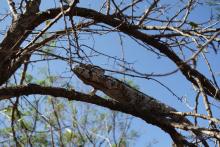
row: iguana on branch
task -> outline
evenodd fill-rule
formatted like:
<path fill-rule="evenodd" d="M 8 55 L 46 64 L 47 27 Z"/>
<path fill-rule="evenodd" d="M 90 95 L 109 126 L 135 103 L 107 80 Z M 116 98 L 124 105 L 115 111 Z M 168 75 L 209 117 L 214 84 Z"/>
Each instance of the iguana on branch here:
<path fill-rule="evenodd" d="M 100 67 L 91 65 L 92 64 L 81 64 L 76 66 L 75 66 L 73 70 L 74 72 L 84 83 L 94 87 L 94 88 L 99 90 L 103 92 L 107 95 L 111 97 L 113 99 L 119 102 L 127 104 L 130 104 L 135 107 L 137 106 L 138 109 L 143 109 L 148 111 L 149 112 L 168 113 L 172 111 L 176 112 L 175 108 L 170 107 L 147 95 L 133 88 L 127 84 L 113 77 L 105 75 L 105 70 Z"/>

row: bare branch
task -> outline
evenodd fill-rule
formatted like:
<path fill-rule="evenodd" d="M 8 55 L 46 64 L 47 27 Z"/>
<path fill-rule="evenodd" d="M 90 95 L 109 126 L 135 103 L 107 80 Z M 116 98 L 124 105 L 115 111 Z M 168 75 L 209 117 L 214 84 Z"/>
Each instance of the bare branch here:
<path fill-rule="evenodd" d="M 14 1 L 12 0 L 7 0 L 10 10 L 14 19 L 16 19 L 18 14 L 17 13 L 17 12 Z"/>
<path fill-rule="evenodd" d="M 158 126 L 171 135 L 172 139 L 174 140 L 176 144 L 185 144 L 189 145 L 194 146 L 193 144 L 188 142 L 182 135 L 176 132 L 174 128 L 172 128 L 174 122 L 169 123 L 168 119 L 162 117 L 158 117 L 158 116 L 151 112 L 152 113 L 141 112 L 133 106 L 115 101 L 108 99 L 104 99 L 96 95 L 91 96 L 91 95 L 84 94 L 80 92 L 78 92 L 72 89 L 68 90 L 64 88 L 52 87 L 44 87 L 34 84 L 30 84 L 26 86 L 9 87 L 0 89 L 0 100 L 8 99 L 12 97 L 26 95 L 40 94 L 41 95 L 50 95 L 56 97 L 63 97 L 68 99 L 69 100 L 75 100 L 98 105 L 104 107 L 130 114 L 141 118 L 147 122 L 152 124 Z M 179 129 L 180 127 L 178 126 L 182 126 L 189 125 L 188 123 L 183 123 L 179 124 L 180 122 L 176 124 Z"/>
<path fill-rule="evenodd" d="M 152 11 L 154 7 L 156 7 L 158 2 L 160 1 L 158 0 L 154 0 L 154 1 L 147 10 L 145 10 L 144 16 L 143 14 L 141 18 L 140 19 L 140 20 L 137 25 L 142 25 L 145 20 L 151 12 Z"/>

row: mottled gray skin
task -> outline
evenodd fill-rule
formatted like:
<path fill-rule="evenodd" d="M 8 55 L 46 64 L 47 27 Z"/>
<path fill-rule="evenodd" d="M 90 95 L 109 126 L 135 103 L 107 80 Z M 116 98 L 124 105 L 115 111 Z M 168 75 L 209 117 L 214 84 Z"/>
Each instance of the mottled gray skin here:
<path fill-rule="evenodd" d="M 174 108 L 170 107 L 147 95 L 133 88 L 127 84 L 121 81 L 109 76 L 105 75 L 105 70 L 97 66 L 94 66 L 90 64 L 79 64 L 81 65 L 77 65 L 74 69 L 74 73 L 85 83 L 94 87 L 94 88 L 102 91 L 109 96 L 115 100 L 123 103 L 130 104 L 134 106 L 138 106 L 139 109 L 145 109 L 149 111 L 153 111 L 157 110 L 157 112 L 166 113 L 170 112 L 171 111 L 176 111 Z"/>

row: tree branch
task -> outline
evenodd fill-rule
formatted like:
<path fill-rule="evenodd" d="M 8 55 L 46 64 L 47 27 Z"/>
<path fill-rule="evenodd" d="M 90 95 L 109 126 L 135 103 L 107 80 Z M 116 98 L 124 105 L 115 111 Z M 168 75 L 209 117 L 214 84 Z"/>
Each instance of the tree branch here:
<path fill-rule="evenodd" d="M 121 103 L 110 99 L 103 99 L 103 98 L 96 95 L 90 95 L 79 92 L 76 91 L 72 89 L 68 90 L 64 88 L 54 87 L 45 87 L 38 85 L 34 84 L 30 84 L 26 86 L 19 86 L 3 88 L 0 89 L 0 100 L 9 99 L 13 97 L 17 97 L 19 96 L 26 95 L 26 96 L 35 94 L 44 95 L 50 95 L 56 97 L 61 97 L 66 98 L 69 100 L 74 100 L 88 103 L 93 104 L 104 107 L 114 110 L 133 115 L 134 116 L 138 117 L 153 125 L 155 125 L 159 127 L 166 132 L 169 133 L 174 142 L 178 144 L 182 144 L 194 146 L 193 144 L 188 142 L 185 138 L 185 137 L 178 133 L 172 125 L 169 125 L 169 119 L 155 115 L 154 113 L 149 113 L 143 112 L 128 104 Z M 180 125 L 182 124 L 176 123 Z M 184 122 L 182 125 L 184 126 Z"/>

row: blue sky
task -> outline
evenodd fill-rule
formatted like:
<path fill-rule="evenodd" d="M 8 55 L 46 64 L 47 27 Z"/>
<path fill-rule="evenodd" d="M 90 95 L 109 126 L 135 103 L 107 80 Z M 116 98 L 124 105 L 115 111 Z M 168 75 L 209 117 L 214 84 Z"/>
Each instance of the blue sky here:
<path fill-rule="evenodd" d="M 148 51 L 142 47 L 138 45 L 135 41 L 123 34 L 123 42 L 125 53 L 125 59 L 129 61 L 134 63 L 134 67 L 140 71 L 149 73 L 152 72 L 159 73 L 173 71 L 176 67 L 170 60 L 166 59 L 158 59 L 156 55 Z M 136 141 L 136 147 L 140 147 L 145 146 L 150 142 L 155 140 L 160 141 L 152 146 L 156 147 L 166 147 L 171 146 L 171 140 L 169 136 L 160 129 L 149 124 L 147 124 L 143 121 L 139 119 L 135 119 L 132 127 L 141 133 L 141 137 Z M 169 105 L 181 110 L 189 111 L 185 104 L 181 102 L 163 87 L 157 83 L 153 82 L 154 81 L 133 78 L 129 78 L 135 82 L 135 84 L 139 85 L 141 91 L 156 98 Z M 110 35 L 94 35 L 96 39 L 95 43 L 90 40 L 83 40 L 92 46 L 94 44 L 95 48 L 107 54 L 122 57 L 119 34 L 115 33 Z M 160 80 L 175 92 L 180 97 L 184 96 L 188 98 L 189 102 L 193 102 L 194 98 L 193 91 L 191 83 L 187 81 L 183 75 L 179 72 L 174 76 L 167 77 L 162 79 L 158 78 Z M 210 16 L 210 8 L 207 6 L 200 6 L 191 14 L 190 19 L 195 22 L 202 22 Z M 86 7 L 99 7 L 99 3 L 98 0 L 81 0 L 79 6 Z M 113 67 L 113 61 L 108 61 L 103 58 L 96 58 L 94 62 L 103 67 Z M 219 63 L 216 62 L 220 57 L 212 54 L 208 55 L 208 56 L 212 64 L 215 71 L 220 71 Z M 61 73 L 59 66 L 62 66 L 62 63 L 55 63 L 50 65 L 54 67 L 54 73 Z M 203 61 L 201 61 L 201 66 L 199 67 L 203 73 L 208 74 L 208 70 L 205 66 Z M 47 0 L 42 0 L 43 2 L 42 8 L 47 8 L 51 6 L 51 3 Z M 8 9 L 5 2 L 7 1 L 2 1 L 0 7 L 1 11 L 3 8 L 4 10 Z M 105 63 L 110 63 L 112 66 L 106 66 Z M 175 4 L 175 1 L 169 1 L 170 3 L 174 2 L 173 5 Z M 146 6 L 141 6 L 143 7 L 139 9 L 144 9 Z M 53 28 L 57 30 L 57 26 Z M 40 66 L 45 66 L 43 65 L 37 65 Z M 193 105 L 193 103 L 189 103 Z"/>

